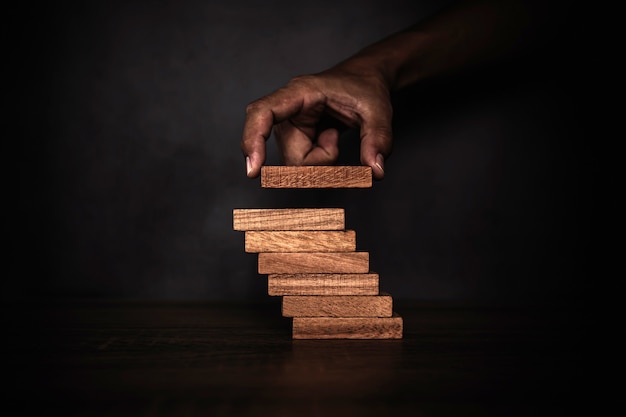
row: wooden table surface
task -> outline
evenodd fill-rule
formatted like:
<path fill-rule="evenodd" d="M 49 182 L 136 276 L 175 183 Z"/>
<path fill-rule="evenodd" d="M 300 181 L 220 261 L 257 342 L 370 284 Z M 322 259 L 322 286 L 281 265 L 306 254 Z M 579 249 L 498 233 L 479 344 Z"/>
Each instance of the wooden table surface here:
<path fill-rule="evenodd" d="M 376 341 L 292 341 L 290 335 L 290 319 L 281 317 L 279 299 L 268 302 L 232 304 L 201 302 L 89 301 L 18 303 L 6 307 L 3 317 L 4 341 L 6 407 L 12 407 L 15 415 L 31 415 L 35 408 L 46 415 L 127 416 L 366 416 L 375 415 L 448 416 L 503 416 L 566 415 L 584 408 L 595 409 L 589 389 L 594 385 L 586 343 L 591 325 L 583 310 L 551 308 L 499 308 L 437 303 L 396 302 L 395 310 L 404 317 L 404 339 Z"/>

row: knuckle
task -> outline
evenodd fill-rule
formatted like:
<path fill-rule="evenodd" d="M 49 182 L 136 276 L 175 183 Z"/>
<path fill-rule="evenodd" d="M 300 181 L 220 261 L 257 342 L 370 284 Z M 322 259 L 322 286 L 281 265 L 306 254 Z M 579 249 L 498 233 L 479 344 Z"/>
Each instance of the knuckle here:
<path fill-rule="evenodd" d="M 314 79 L 314 75 L 310 75 L 306 74 L 308 75 L 299 75 L 294 77 L 290 80 L 288 84 L 294 85 L 301 84 L 306 84 L 310 83 Z"/>
<path fill-rule="evenodd" d="M 291 79 L 285 87 L 292 92 L 296 92 L 299 94 L 306 94 L 308 95 L 319 90 L 321 81 L 319 77 L 315 75 L 300 75 Z"/>
<path fill-rule="evenodd" d="M 249 103 L 246 107 L 246 114 L 249 115 L 257 113 L 261 111 L 265 107 L 263 99 L 259 99 Z"/>

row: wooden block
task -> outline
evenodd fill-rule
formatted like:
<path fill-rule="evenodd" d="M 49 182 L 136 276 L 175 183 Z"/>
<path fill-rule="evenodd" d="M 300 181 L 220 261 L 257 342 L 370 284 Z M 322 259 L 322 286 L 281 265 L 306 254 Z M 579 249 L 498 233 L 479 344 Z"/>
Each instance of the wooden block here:
<path fill-rule="evenodd" d="M 368 188 L 372 187 L 372 171 L 370 167 L 366 166 L 263 166 L 261 169 L 261 186 L 264 188 Z"/>
<path fill-rule="evenodd" d="M 343 208 L 317 208 L 295 209 L 287 208 L 289 209 L 233 209 L 233 224 L 234 230 L 242 231 L 255 230 L 292 230 L 296 231 L 309 230 L 345 230 L 345 212 Z"/>
<path fill-rule="evenodd" d="M 304 295 L 375 295 L 379 294 L 379 275 L 375 273 L 369 273 L 365 274 L 270 274 L 268 277 L 268 295 L 273 296 Z"/>
<path fill-rule="evenodd" d="M 326 252 L 324 253 L 259 253 L 258 258 L 258 274 L 264 274 L 295 273 L 367 273 L 369 270 L 369 252 Z"/>
<path fill-rule="evenodd" d="M 387 293 L 374 296 L 285 296 L 282 300 L 282 315 L 285 317 L 392 317 L 392 297 Z"/>
<path fill-rule="evenodd" d="M 247 231 L 245 234 L 245 251 L 249 253 L 268 252 L 354 252 L 356 249 L 356 232 L 351 231 Z"/>
<path fill-rule="evenodd" d="M 392 317 L 374 318 L 341 318 L 319 317 L 297 317 L 293 318 L 293 326 L 292 335 L 293 339 L 401 339 L 403 331 L 403 321 L 401 317 L 394 313 Z"/>

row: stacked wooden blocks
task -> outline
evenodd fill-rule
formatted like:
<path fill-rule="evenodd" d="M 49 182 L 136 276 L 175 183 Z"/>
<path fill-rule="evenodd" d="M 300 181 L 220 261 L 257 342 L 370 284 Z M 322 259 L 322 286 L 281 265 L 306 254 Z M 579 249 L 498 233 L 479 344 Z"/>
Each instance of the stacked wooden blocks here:
<path fill-rule="evenodd" d="M 272 296 L 282 296 L 282 316 L 293 318 L 293 339 L 396 339 L 402 337 L 403 325 L 402 318 L 393 312 L 391 295 L 379 291 L 379 275 L 370 271 L 369 253 L 356 250 L 356 231 L 345 229 L 345 213 L 343 208 L 296 208 L 290 209 L 234 209 L 233 214 L 234 230 L 245 231 L 245 252 L 258 253 L 258 274 L 268 274 L 268 293 Z M 299 167 L 267 166 L 262 168 L 261 185 L 265 188 L 366 188 L 372 185 L 371 168 L 351 166 L 345 167 Z"/>

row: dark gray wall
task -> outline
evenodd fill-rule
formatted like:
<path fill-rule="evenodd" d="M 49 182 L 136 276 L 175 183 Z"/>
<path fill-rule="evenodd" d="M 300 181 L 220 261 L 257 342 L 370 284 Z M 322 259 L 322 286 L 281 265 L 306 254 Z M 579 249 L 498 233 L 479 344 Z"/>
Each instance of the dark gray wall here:
<path fill-rule="evenodd" d="M 23 296 L 238 299 L 266 297 L 265 278 L 256 274 L 256 255 L 243 253 L 243 234 L 232 231 L 232 208 L 345 206 L 348 226 L 357 231 L 359 249 L 370 251 L 372 268 L 381 274 L 381 286 L 397 298 L 535 301 L 574 299 L 587 286 L 584 240 L 587 224 L 585 161 L 578 92 L 570 85 L 564 51 L 546 48 L 540 59 L 509 61 L 468 75 L 430 82 L 396 97 L 395 151 L 387 163 L 387 178 L 369 190 L 261 190 L 258 180 L 247 180 L 239 144 L 246 104 L 286 83 L 292 76 L 322 70 L 370 43 L 430 15 L 444 3 L 400 0 L 368 1 L 233 1 L 225 2 L 94 1 L 81 5 L 57 5 L 13 12 L 13 35 L 20 52 L 14 67 L 16 80 L 29 79 L 11 84 L 18 116 L 5 124 L 14 127 L 19 156 L 9 178 L 17 190 L 15 213 L 6 220 L 16 234 L 8 254 L 11 273 L 5 278 L 5 299 Z M 358 144 L 353 132 L 344 135 L 341 163 L 358 163 Z M 279 163 L 274 144 L 268 141 L 270 165 Z"/>

